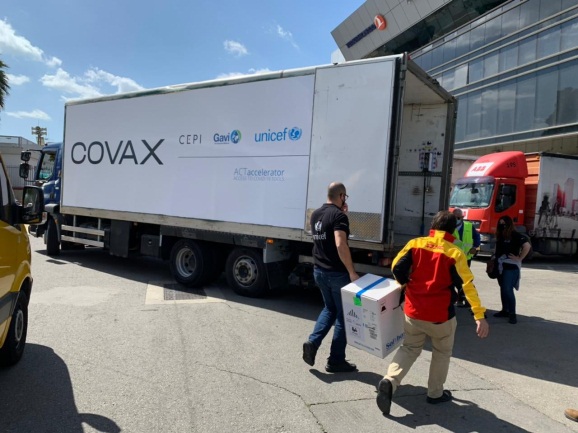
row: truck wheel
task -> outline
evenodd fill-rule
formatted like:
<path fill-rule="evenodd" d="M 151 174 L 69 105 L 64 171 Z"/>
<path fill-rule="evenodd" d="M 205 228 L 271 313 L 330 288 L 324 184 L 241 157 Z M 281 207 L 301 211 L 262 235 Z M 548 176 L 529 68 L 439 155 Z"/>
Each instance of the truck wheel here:
<path fill-rule="evenodd" d="M 226 275 L 227 281 L 235 293 L 243 296 L 254 297 L 262 297 L 267 291 L 268 286 L 265 268 L 261 255 L 257 251 L 246 248 L 236 248 L 232 250 L 227 259 L 226 266 Z"/>
<path fill-rule="evenodd" d="M 45 235 L 46 237 L 45 242 L 46 240 L 46 251 L 49 256 L 56 256 L 60 254 L 60 248 L 56 223 L 53 218 L 48 218 L 46 231 Z"/>
<path fill-rule="evenodd" d="M 204 284 L 210 276 L 213 267 L 213 257 L 210 250 L 206 245 L 187 239 L 180 239 L 173 247 L 171 251 L 170 264 L 171 273 L 177 282 L 190 287 L 198 286 Z"/>
<path fill-rule="evenodd" d="M 12 315 L 10 326 L 4 346 L 0 350 L 0 366 L 8 366 L 16 364 L 21 358 L 23 354 L 26 342 L 28 322 L 28 302 L 26 294 L 22 291 L 21 291 L 18 296 L 15 309 Z"/>

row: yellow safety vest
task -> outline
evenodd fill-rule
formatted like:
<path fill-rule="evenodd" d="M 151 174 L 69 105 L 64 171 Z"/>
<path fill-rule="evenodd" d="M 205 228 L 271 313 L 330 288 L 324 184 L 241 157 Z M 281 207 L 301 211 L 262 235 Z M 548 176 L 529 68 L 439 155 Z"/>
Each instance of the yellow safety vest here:
<path fill-rule="evenodd" d="M 460 240 L 458 228 L 454 231 L 453 235 L 455 238 L 454 244 L 457 246 L 465 253 L 468 260 L 472 259 L 473 255 L 468 252 L 473 246 L 474 242 L 473 241 L 473 226 L 471 222 L 463 221 L 464 228 L 463 229 L 463 238 Z"/>

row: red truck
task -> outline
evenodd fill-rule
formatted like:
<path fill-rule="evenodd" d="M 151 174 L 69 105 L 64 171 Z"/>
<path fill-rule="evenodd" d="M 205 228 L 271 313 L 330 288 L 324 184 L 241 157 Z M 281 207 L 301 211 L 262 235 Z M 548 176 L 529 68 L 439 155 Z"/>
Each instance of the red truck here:
<path fill-rule="evenodd" d="M 542 152 L 525 154 L 519 151 L 505 151 L 486 155 L 477 159 L 462 178 L 456 181 L 450 199 L 450 209 L 459 208 L 463 210 L 465 219 L 471 221 L 481 234 L 481 252 L 493 252 L 495 245 L 494 235 L 498 219 L 506 215 L 511 217 L 515 223 L 517 230 L 529 236 L 534 251 L 546 255 L 576 255 L 578 250 L 578 156 Z"/>

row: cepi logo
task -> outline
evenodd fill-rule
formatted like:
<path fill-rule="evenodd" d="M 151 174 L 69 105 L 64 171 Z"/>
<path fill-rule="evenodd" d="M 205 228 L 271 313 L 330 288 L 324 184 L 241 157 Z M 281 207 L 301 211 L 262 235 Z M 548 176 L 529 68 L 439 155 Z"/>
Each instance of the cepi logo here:
<path fill-rule="evenodd" d="M 236 129 L 227 134 L 223 134 L 215 133 L 213 137 L 214 144 L 238 144 L 241 140 L 242 136 L 241 131 Z"/>
<path fill-rule="evenodd" d="M 289 128 L 285 127 L 282 131 L 272 131 L 269 129 L 265 132 L 255 133 L 255 142 L 266 142 L 285 141 L 288 139 L 294 141 L 301 139 L 302 135 L 302 129 L 298 127 Z"/>

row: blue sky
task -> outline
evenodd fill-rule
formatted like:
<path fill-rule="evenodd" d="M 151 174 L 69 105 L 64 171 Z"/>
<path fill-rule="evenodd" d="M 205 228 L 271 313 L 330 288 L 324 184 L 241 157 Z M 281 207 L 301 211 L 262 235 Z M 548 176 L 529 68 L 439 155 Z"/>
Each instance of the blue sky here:
<path fill-rule="evenodd" d="M 68 100 L 212 79 L 232 74 L 247 74 L 331 63 L 331 54 L 337 48 L 330 32 L 362 4 L 363 0 L 338 2 L 303 0 L 282 1 L 230 0 L 215 1 L 201 0 L 168 0 L 153 2 L 146 0 L 2 0 L 0 11 L 0 59 L 10 67 L 6 70 L 11 88 L 0 116 L 0 135 L 21 136 L 35 142 L 31 127 L 38 126 L 47 128 L 47 141 L 61 141 L 63 132 L 64 103 Z"/>

